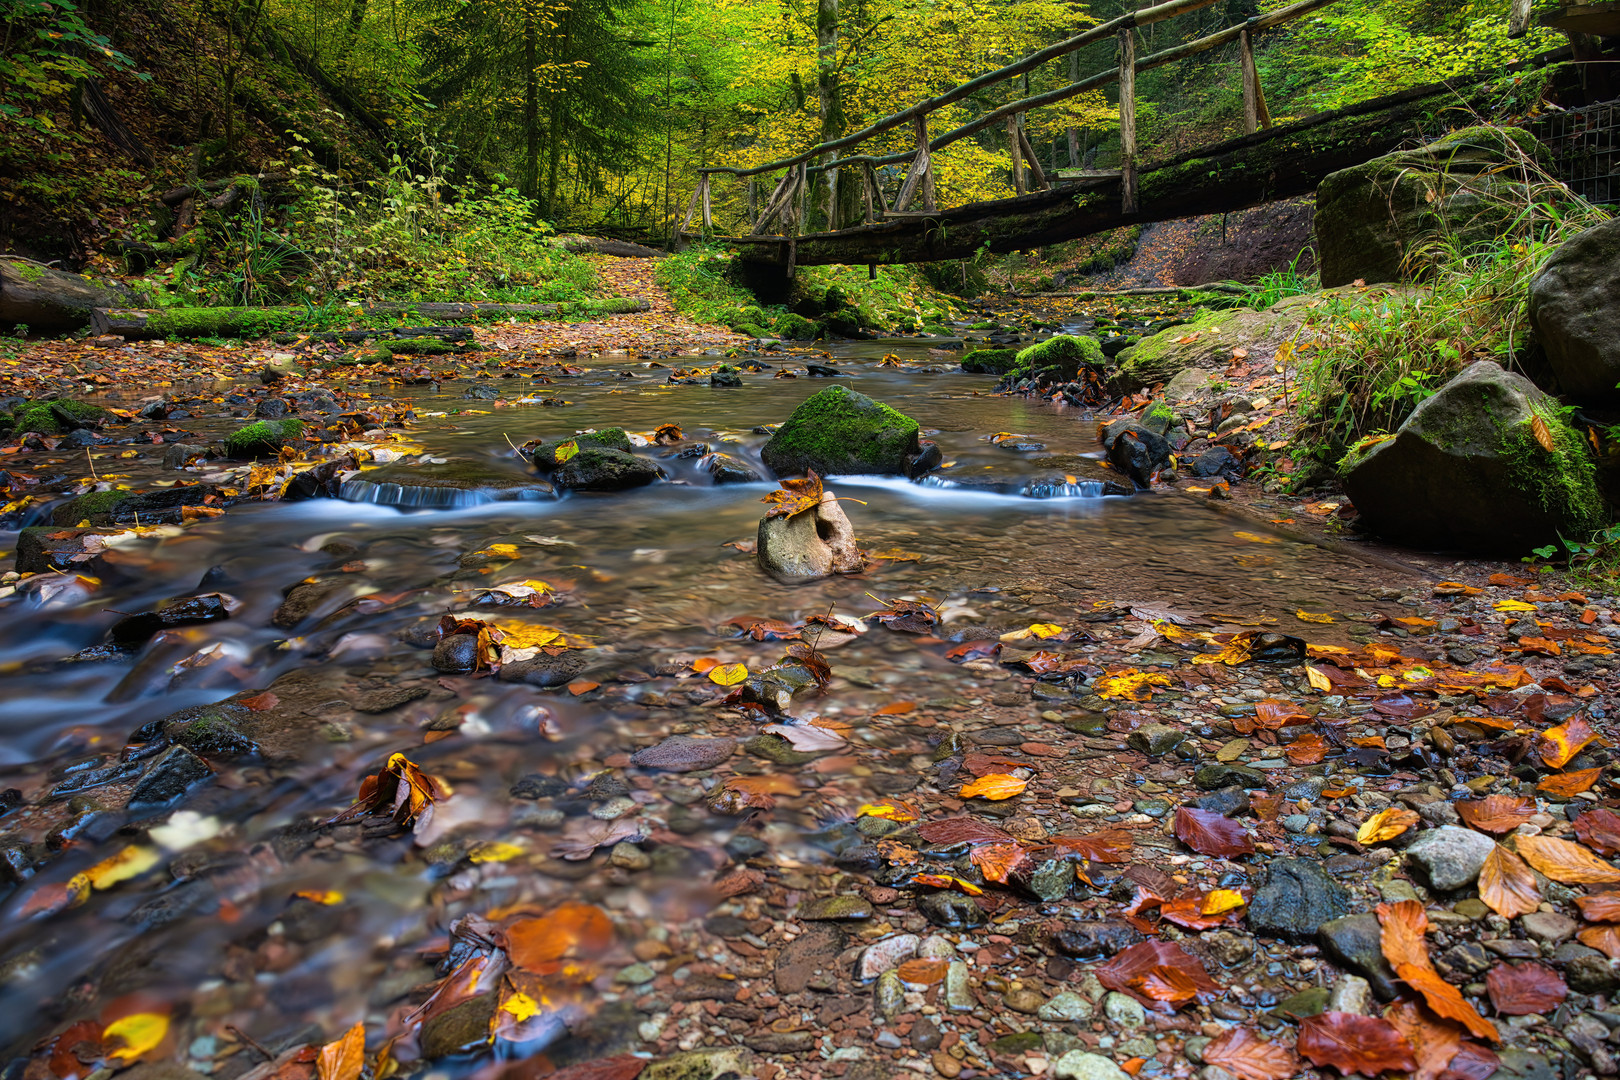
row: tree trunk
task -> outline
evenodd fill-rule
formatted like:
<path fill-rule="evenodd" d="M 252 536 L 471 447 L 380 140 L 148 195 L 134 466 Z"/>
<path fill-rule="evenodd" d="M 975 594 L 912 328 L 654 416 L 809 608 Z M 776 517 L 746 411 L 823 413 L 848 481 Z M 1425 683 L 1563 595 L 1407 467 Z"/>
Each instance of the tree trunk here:
<path fill-rule="evenodd" d="M 847 122 L 843 107 L 841 82 L 837 63 L 839 16 L 839 0 L 818 0 L 816 21 L 817 59 L 817 83 L 820 125 L 820 143 L 837 138 L 844 133 Z M 810 228 L 843 226 L 850 223 L 856 215 L 858 190 L 853 183 L 842 183 L 839 179 L 840 170 L 828 169 L 816 174 L 809 194 Z M 838 154 L 834 151 L 823 155 L 819 164 L 828 165 L 837 160 Z"/>
<path fill-rule="evenodd" d="M 538 198 L 538 173 L 539 141 L 538 118 L 537 30 L 532 12 L 525 8 L 524 24 L 525 90 L 523 118 L 525 141 L 525 168 L 522 193 L 531 198 Z"/>
<path fill-rule="evenodd" d="M 79 276 L 25 261 L 0 258 L 0 324 L 26 325 L 32 330 L 53 332 L 82 328 L 91 322 L 93 308 L 139 302 L 127 289 L 98 286 Z"/>

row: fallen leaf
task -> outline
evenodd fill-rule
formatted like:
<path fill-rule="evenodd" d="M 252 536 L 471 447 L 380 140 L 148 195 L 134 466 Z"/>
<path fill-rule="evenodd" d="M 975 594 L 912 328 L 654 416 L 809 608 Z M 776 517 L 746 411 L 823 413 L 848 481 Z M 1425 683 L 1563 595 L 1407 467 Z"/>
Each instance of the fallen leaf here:
<path fill-rule="evenodd" d="M 1310 613 L 1301 609 L 1296 611 L 1296 618 L 1303 622 L 1322 624 L 1330 624 L 1335 621 L 1331 614 L 1325 613 L 1320 614 Z"/>
<path fill-rule="evenodd" d="M 1536 441 L 1544 451 L 1551 454 L 1556 452 L 1556 446 L 1546 420 L 1541 415 L 1532 415 L 1530 422 L 1532 433 Z"/>
<path fill-rule="evenodd" d="M 1107 676 L 1098 679 L 1095 684 L 1096 693 L 1103 698 L 1123 698 L 1134 701 L 1146 701 L 1151 699 L 1151 688 L 1155 686 L 1167 687 L 1171 684 L 1170 675 L 1159 673 L 1146 673 L 1131 669 L 1110 672 Z"/>
<path fill-rule="evenodd" d="M 1533 868 L 1552 880 L 1565 884 L 1596 884 L 1620 882 L 1620 870 L 1611 865 L 1578 844 L 1548 836 L 1521 836 L 1516 838 L 1516 852 Z"/>
<path fill-rule="evenodd" d="M 1421 820 L 1417 813 L 1403 807 L 1392 806 L 1376 813 L 1367 819 L 1359 828 L 1356 835 L 1357 842 L 1366 845 L 1375 844 L 1399 836 Z"/>
<path fill-rule="evenodd" d="M 956 817 L 925 822 L 918 825 L 915 830 L 926 843 L 944 845 L 991 843 L 1014 843 L 1016 839 L 1006 832 L 975 818 L 967 817 Z"/>
<path fill-rule="evenodd" d="M 919 816 L 915 808 L 900 800 L 891 800 L 883 803 L 863 804 L 857 811 L 857 817 L 865 816 L 878 817 L 902 823 L 915 821 Z"/>
<path fill-rule="evenodd" d="M 746 665 L 737 663 L 715 666 L 707 672 L 707 679 L 721 686 L 732 686 L 747 680 L 749 673 Z"/>
<path fill-rule="evenodd" d="M 1574 901 L 1585 919 L 1592 922 L 1603 922 L 1620 923 L 1620 893 L 1597 893 L 1578 897 Z"/>
<path fill-rule="evenodd" d="M 1012 775 L 1003 773 L 992 773 L 974 780 L 961 788 L 959 794 L 962 798 L 983 798 L 993 801 L 1000 801 L 1019 795 L 1026 789 L 1028 781 Z"/>
<path fill-rule="evenodd" d="M 1222 857 L 1228 857 L 1255 852 L 1254 843 L 1242 824 L 1219 813 L 1184 806 L 1177 809 L 1174 825 L 1175 834 L 1181 841 L 1200 854 Z"/>
<path fill-rule="evenodd" d="M 974 846 L 970 853 L 970 860 L 987 881 L 1005 884 L 1008 876 L 1029 860 L 1028 852 L 1021 844 L 988 844 Z"/>
<path fill-rule="evenodd" d="M 1127 994 L 1149 1008 L 1168 1013 L 1191 1000 L 1209 1000 L 1219 995 L 1220 989 L 1209 977 L 1199 960 L 1176 943 L 1165 941 L 1149 941 L 1130 946 L 1093 970 L 1104 987 Z"/>
<path fill-rule="evenodd" d="M 1411 1080 L 1436 1080 L 1444 1074 L 1463 1044 L 1463 1030 L 1455 1024 L 1437 1019 L 1422 1006 L 1412 1000 L 1401 1000 L 1392 1005 L 1384 1012 L 1384 1017 L 1411 1045 L 1417 1065 Z"/>
<path fill-rule="evenodd" d="M 972 883 L 958 877 L 947 875 L 921 873 L 913 876 L 910 880 L 912 884 L 922 885 L 935 888 L 959 891 L 971 896 L 978 896 L 983 895 L 983 889 Z"/>
<path fill-rule="evenodd" d="M 1284 752 L 1289 761 L 1296 765 L 1311 765 L 1319 763 L 1325 759 L 1332 747 L 1320 736 L 1312 731 L 1299 737 L 1284 747 Z"/>
<path fill-rule="evenodd" d="M 1087 861 L 1108 864 L 1126 863 L 1130 861 L 1129 854 L 1134 846 L 1134 838 L 1131 833 L 1123 829 L 1110 829 L 1087 835 L 1049 837 L 1045 842 L 1050 845 L 1070 851 Z"/>
<path fill-rule="evenodd" d="M 1244 1080 L 1287 1080 L 1299 1073 L 1300 1063 L 1298 1056 L 1288 1047 L 1263 1039 L 1252 1028 L 1238 1027 L 1226 1031 L 1204 1047 L 1201 1057 L 1206 1064 L 1216 1066 Z"/>
<path fill-rule="evenodd" d="M 133 845 L 124 848 L 114 855 L 99 862 L 83 873 L 96 890 L 104 890 L 124 881 L 138 876 L 162 862 L 162 854 L 155 848 Z"/>
<path fill-rule="evenodd" d="M 765 518 L 790 517 L 815 508 L 821 503 L 823 496 L 823 481 L 813 470 L 808 470 L 804 479 L 787 479 L 780 481 L 780 488 L 760 500 L 772 505 Z"/>
<path fill-rule="evenodd" d="M 1536 814 L 1535 800 L 1528 797 L 1495 794 L 1480 800 L 1464 800 L 1455 804 L 1460 817 L 1470 827 L 1487 832 L 1501 834 L 1510 832 Z"/>
<path fill-rule="evenodd" d="M 949 966 L 948 961 L 941 959 L 918 958 L 903 962 L 894 969 L 902 982 L 919 987 L 933 986 L 943 981 Z"/>
<path fill-rule="evenodd" d="M 365 1055 L 365 1036 L 363 1023 L 357 1022 L 341 1037 L 321 1047 L 316 1060 L 317 1080 L 358 1080 L 362 1071 Z"/>
<path fill-rule="evenodd" d="M 383 770 L 362 780 L 355 804 L 332 820 L 336 822 L 348 821 L 366 814 L 387 810 L 398 824 L 409 825 L 428 813 L 435 802 L 448 797 L 452 791 L 444 782 L 423 772 L 401 753 L 391 754 Z"/>
<path fill-rule="evenodd" d="M 1592 809 L 1579 814 L 1573 822 L 1577 838 L 1594 849 L 1605 854 L 1620 854 L 1620 815 L 1608 809 Z"/>
<path fill-rule="evenodd" d="M 170 1022 L 167 1013 L 143 1012 L 128 1015 L 109 1023 L 102 1032 L 102 1040 L 109 1048 L 108 1057 L 124 1063 L 134 1062 L 163 1043 L 168 1034 Z"/>
<path fill-rule="evenodd" d="M 812 724 L 798 723 L 775 723 L 761 729 L 764 733 L 777 735 L 788 741 L 796 751 L 808 753 L 816 753 L 836 750 L 847 745 L 847 740 L 838 732 Z"/>
<path fill-rule="evenodd" d="M 1596 734 L 1582 718 L 1576 716 L 1557 726 L 1542 733 L 1542 740 L 1538 751 L 1544 763 L 1551 768 L 1561 768 L 1568 763 L 1587 745 L 1597 738 Z"/>
<path fill-rule="evenodd" d="M 1545 1013 L 1557 1007 L 1568 995 L 1568 988 L 1563 978 L 1551 969 L 1539 963 L 1528 962 L 1516 964 L 1499 963 L 1486 974 L 1486 986 L 1493 1007 L 1500 1015 L 1525 1015 Z"/>
<path fill-rule="evenodd" d="M 264 711 L 275 707 L 279 702 L 278 696 L 272 692 L 267 690 L 245 698 L 239 698 L 235 703 L 254 711 Z"/>
<path fill-rule="evenodd" d="M 1568 799 L 1591 788 L 1597 781 L 1602 771 L 1601 766 L 1589 769 L 1547 776 L 1538 783 L 1536 790 L 1557 798 Z"/>
<path fill-rule="evenodd" d="M 1503 846 L 1497 845 L 1484 861 L 1478 882 L 1481 901 L 1498 914 L 1510 919 L 1538 910 L 1542 898 L 1537 887 L 1534 875 L 1524 861 Z"/>
<path fill-rule="evenodd" d="M 1380 946 L 1384 956 L 1399 977 L 1420 994 L 1430 1009 L 1440 1016 L 1460 1023 L 1477 1037 L 1498 1041 L 1500 1037 L 1495 1027 L 1485 1019 L 1462 997 L 1460 992 L 1435 971 L 1429 958 L 1424 936 L 1428 923 L 1423 905 L 1419 901 L 1407 900 L 1389 904 L 1379 904 L 1376 910 L 1382 929 Z"/>
<path fill-rule="evenodd" d="M 1611 960 L 1620 959 L 1620 927 L 1608 924 L 1584 929 L 1576 934 L 1577 941 L 1601 952 Z"/>
<path fill-rule="evenodd" d="M 498 940 L 516 967 L 536 975 L 547 976 L 562 970 L 565 961 L 589 961 L 603 954 L 613 942 L 614 932 L 612 922 L 601 908 L 586 903 L 565 902 L 543 917 L 517 920 L 498 934 Z"/>
<path fill-rule="evenodd" d="M 1342 1073 L 1376 1076 L 1385 1071 L 1412 1072 L 1418 1067 L 1411 1045 L 1393 1025 L 1384 1019 L 1340 1012 L 1326 1012 L 1302 1019 L 1297 1044 L 1298 1053 L 1318 1067 L 1333 1065 Z"/>

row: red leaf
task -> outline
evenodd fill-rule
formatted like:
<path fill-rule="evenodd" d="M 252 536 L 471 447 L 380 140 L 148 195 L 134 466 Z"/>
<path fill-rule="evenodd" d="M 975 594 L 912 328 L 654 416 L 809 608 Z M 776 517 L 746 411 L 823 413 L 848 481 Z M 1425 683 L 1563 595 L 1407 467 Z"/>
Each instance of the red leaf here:
<path fill-rule="evenodd" d="M 1296 1054 L 1286 1046 L 1264 1040 L 1252 1029 L 1240 1027 L 1226 1031 L 1203 1049 L 1202 1056 L 1205 1063 L 1219 1067 L 1243 1080 L 1287 1080 L 1299 1071 L 1300 1063 Z"/>
<path fill-rule="evenodd" d="M 570 1066 L 551 1074 L 548 1080 L 635 1080 L 650 1062 L 648 1060 L 626 1054 Z"/>
<path fill-rule="evenodd" d="M 250 697 L 238 699 L 237 703 L 254 711 L 264 711 L 275 707 L 279 702 L 278 696 L 270 691 L 266 690 Z"/>
<path fill-rule="evenodd" d="M 1392 1024 L 1383 1019 L 1339 1012 L 1326 1012 L 1302 1020 L 1297 1045 L 1298 1052 L 1318 1067 L 1332 1065 L 1346 1075 L 1354 1073 L 1372 1077 L 1386 1071 L 1413 1072 L 1417 1066 L 1411 1045 Z"/>
<path fill-rule="evenodd" d="M 1129 861 L 1129 852 L 1133 849 L 1134 839 L 1130 833 L 1121 829 L 1111 829 L 1081 836 L 1062 836 L 1048 838 L 1048 844 L 1073 852 L 1088 861 L 1100 863 L 1124 863 Z"/>
<path fill-rule="evenodd" d="M 1177 810 L 1174 826 L 1176 836 L 1196 852 L 1217 857 L 1230 857 L 1254 852 L 1255 848 L 1252 840 L 1242 824 L 1215 812 L 1182 806 Z"/>
<path fill-rule="evenodd" d="M 1498 1056 L 1489 1048 L 1477 1043 L 1465 1042 L 1446 1070 L 1440 1074 L 1438 1080 L 1488 1080 L 1497 1073 L 1500 1063 Z"/>
<path fill-rule="evenodd" d="M 1470 800 L 1458 802 L 1456 807 L 1461 818 L 1468 826 L 1482 831 L 1501 834 L 1510 832 L 1536 814 L 1535 800 L 1531 798 L 1500 795 L 1491 795 L 1482 800 Z"/>
<path fill-rule="evenodd" d="M 1608 809 L 1594 809 L 1581 814 L 1574 820 L 1574 827 L 1577 838 L 1587 845 L 1605 854 L 1620 854 L 1620 815 Z"/>
<path fill-rule="evenodd" d="M 916 827 L 916 832 L 928 843 L 941 845 L 993 843 L 1016 843 L 1015 838 L 1003 831 L 972 817 L 957 817 L 925 822 Z"/>
<path fill-rule="evenodd" d="M 1512 965 L 1498 964 L 1487 974 L 1486 985 L 1493 1007 L 1501 1015 L 1524 1015 L 1544 1013 L 1554 1008 L 1567 998 L 1568 989 L 1563 979 L 1551 969 L 1539 963 L 1529 962 Z"/>
<path fill-rule="evenodd" d="M 1620 893 L 1594 893 L 1575 898 L 1575 902 L 1584 918 L 1590 922 L 1620 923 Z"/>
<path fill-rule="evenodd" d="M 1168 1013 L 1180 1005 L 1195 998 L 1203 1001 L 1220 994 L 1220 988 L 1210 978 L 1197 958 L 1186 952 L 1179 944 L 1163 941 L 1150 941 L 1131 946 L 1094 970 L 1103 986 L 1127 994 L 1149 1008 Z"/>

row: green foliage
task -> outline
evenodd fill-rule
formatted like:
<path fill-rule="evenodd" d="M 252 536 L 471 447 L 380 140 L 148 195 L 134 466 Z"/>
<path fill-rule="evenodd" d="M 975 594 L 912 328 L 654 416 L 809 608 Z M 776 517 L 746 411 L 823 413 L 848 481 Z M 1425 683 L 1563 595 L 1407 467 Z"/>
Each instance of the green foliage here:
<path fill-rule="evenodd" d="M 733 252 L 717 245 L 696 244 L 659 262 L 654 275 L 657 284 L 666 290 L 679 311 L 700 323 L 725 326 L 754 337 L 765 336 L 763 324 L 785 314 L 785 308 L 777 306 L 767 311 L 759 307 L 756 298 L 735 280 Z"/>
<path fill-rule="evenodd" d="M 112 48 L 109 38 L 91 28 L 74 0 L 8 0 L 0 8 L 0 117 L 39 135 L 60 139 L 64 134 L 48 113 L 37 106 L 68 92 L 76 81 L 101 74 L 98 65 L 111 72 L 133 69 L 132 58 Z"/>

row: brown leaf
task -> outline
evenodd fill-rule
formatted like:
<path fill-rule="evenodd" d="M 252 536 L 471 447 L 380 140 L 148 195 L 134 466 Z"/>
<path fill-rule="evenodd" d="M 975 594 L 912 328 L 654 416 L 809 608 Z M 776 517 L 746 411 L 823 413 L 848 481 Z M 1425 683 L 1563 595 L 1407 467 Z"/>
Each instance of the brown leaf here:
<path fill-rule="evenodd" d="M 1620 854 L 1620 815 L 1608 809 L 1593 809 L 1580 814 L 1573 822 L 1577 839 L 1603 854 Z"/>
<path fill-rule="evenodd" d="M 1418 1068 L 1411 1044 L 1393 1025 L 1384 1019 L 1340 1012 L 1325 1012 L 1302 1020 L 1297 1045 L 1298 1052 L 1318 1067 L 1333 1065 L 1342 1073 L 1375 1076 L 1386 1071 L 1411 1072 Z"/>
<path fill-rule="evenodd" d="M 1261 1038 L 1254 1030 L 1246 1027 L 1238 1027 L 1227 1031 L 1205 1046 L 1201 1056 L 1205 1063 L 1219 1067 L 1243 1080 L 1287 1080 L 1298 1073 L 1300 1066 L 1299 1058 L 1290 1048 Z"/>
<path fill-rule="evenodd" d="M 564 902 L 545 916 L 518 920 L 499 933 L 497 939 L 515 966 L 532 974 L 546 976 L 561 971 L 565 961 L 589 961 L 607 950 L 613 941 L 614 927 L 604 911 L 594 905 L 576 902 Z"/>
<path fill-rule="evenodd" d="M 1022 793 L 1029 782 L 1022 778 L 1002 773 L 992 773 L 979 778 L 963 786 L 959 793 L 961 798 L 982 798 L 992 801 L 999 801 L 1014 797 Z"/>
<path fill-rule="evenodd" d="M 1015 844 L 990 844 L 974 846 L 970 854 L 971 860 L 987 881 L 1006 883 L 1009 875 L 1030 858 L 1022 845 Z"/>
<path fill-rule="evenodd" d="M 1609 924 L 1582 929 L 1576 936 L 1578 942 L 1604 953 L 1610 960 L 1620 959 L 1620 927 Z"/>
<path fill-rule="evenodd" d="M 1536 442 L 1549 454 L 1556 453 L 1556 447 L 1548 425 L 1544 418 L 1539 415 L 1533 415 L 1531 419 L 1531 429 Z"/>
<path fill-rule="evenodd" d="M 1003 831 L 974 818 L 966 817 L 957 817 L 925 822 L 916 826 L 916 831 L 927 843 L 939 845 L 998 843 L 1016 843 L 1015 838 Z"/>
<path fill-rule="evenodd" d="M 1308 732 L 1300 736 L 1284 748 L 1284 752 L 1290 762 L 1296 765 L 1311 765 L 1319 763 L 1326 757 L 1331 747 L 1321 736 L 1313 732 Z"/>
<path fill-rule="evenodd" d="M 1463 1030 L 1455 1024 L 1437 1020 L 1425 1009 L 1414 1001 L 1404 1000 L 1392 1005 L 1385 1013 L 1385 1017 L 1408 1042 L 1412 1046 L 1417 1067 L 1411 1080 L 1438 1080 L 1454 1059 L 1462 1045 Z"/>
<path fill-rule="evenodd" d="M 1242 824 L 1218 813 L 1185 806 L 1178 808 L 1174 823 L 1175 835 L 1192 849 L 1202 854 L 1220 857 L 1230 857 L 1254 852 L 1255 848 L 1252 840 Z"/>
<path fill-rule="evenodd" d="M 1610 893 L 1592 894 L 1575 898 L 1575 902 L 1584 918 L 1591 922 L 1601 922 L 1620 923 L 1620 893 Z"/>
<path fill-rule="evenodd" d="M 1567 764 L 1587 745 L 1598 737 L 1582 717 L 1576 716 L 1542 734 L 1542 741 L 1538 748 L 1538 753 L 1549 768 L 1561 768 Z"/>
<path fill-rule="evenodd" d="M 1595 784 L 1602 771 L 1601 766 L 1569 773 L 1557 774 L 1545 777 L 1537 785 L 1537 790 L 1558 798 L 1571 798 L 1575 795 L 1588 790 Z"/>
<path fill-rule="evenodd" d="M 1080 836 L 1061 836 L 1048 838 L 1046 843 L 1073 852 L 1087 861 L 1108 864 L 1126 863 L 1134 846 L 1134 838 L 1128 831 L 1121 829 L 1111 829 Z"/>
<path fill-rule="evenodd" d="M 1179 944 L 1166 941 L 1148 941 L 1131 946 L 1096 968 L 1095 973 L 1103 986 L 1129 995 L 1145 1006 L 1167 1014 L 1192 999 L 1207 1000 L 1219 995 L 1220 989 L 1210 978 L 1197 958 L 1185 951 Z"/>
<path fill-rule="evenodd" d="M 1444 1073 L 1440 1076 L 1439 1080 L 1489 1080 L 1498 1073 L 1500 1061 L 1497 1055 L 1490 1048 L 1474 1042 L 1464 1042 L 1462 1046 Z"/>
<path fill-rule="evenodd" d="M 334 818 L 333 822 L 347 821 L 374 812 L 389 811 L 396 822 L 402 825 L 408 825 L 429 813 L 435 802 L 449 796 L 450 788 L 438 779 L 423 772 L 402 754 L 395 752 L 377 774 L 365 777 L 361 783 L 355 804 Z"/>
<path fill-rule="evenodd" d="M 949 966 L 948 960 L 918 958 L 903 962 L 895 970 L 903 982 L 917 986 L 931 986 L 943 981 Z"/>
<path fill-rule="evenodd" d="M 270 691 L 266 690 L 250 697 L 237 699 L 235 703 L 254 711 L 264 711 L 275 707 L 279 702 L 278 696 Z"/>
<path fill-rule="evenodd" d="M 1535 800 L 1530 797 L 1498 795 L 1487 796 L 1484 800 L 1468 800 L 1457 802 L 1456 807 L 1461 818 L 1468 826 L 1482 831 L 1500 834 L 1510 832 L 1536 813 Z"/>
<path fill-rule="evenodd" d="M 1461 993 L 1434 970 L 1429 959 L 1423 935 L 1427 928 L 1427 917 L 1422 904 L 1414 899 L 1378 905 L 1377 914 L 1382 927 L 1381 950 L 1398 976 L 1421 995 L 1432 1010 L 1440 1016 L 1460 1023 L 1476 1036 L 1498 1042 L 1499 1036 L 1495 1027 L 1462 998 Z"/>
<path fill-rule="evenodd" d="M 1526 1015 L 1544 1013 L 1558 1006 L 1568 996 L 1568 989 L 1563 979 L 1551 969 L 1539 963 L 1528 962 L 1517 964 L 1498 964 L 1487 974 L 1486 985 L 1491 1002 L 1497 1013 L 1503 1015 Z"/>
<path fill-rule="evenodd" d="M 1516 847 L 1519 855 L 1535 869 L 1550 879 L 1566 884 L 1596 884 L 1620 882 L 1620 870 L 1609 864 L 1578 844 L 1548 836 L 1522 836 L 1516 838 Z"/>
<path fill-rule="evenodd" d="M 778 517 L 791 517 L 805 511 L 814 509 L 823 500 L 823 480 L 812 470 L 808 470 L 805 479 L 787 479 L 780 481 L 780 488 L 760 500 L 773 505 L 766 515 L 767 519 Z"/>
<path fill-rule="evenodd" d="M 316 1063 L 318 1080 L 358 1080 L 364 1064 L 365 1052 L 364 1024 L 357 1022 L 340 1038 L 321 1047 Z"/>
<path fill-rule="evenodd" d="M 1511 919 L 1537 910 L 1542 900 L 1534 875 L 1524 861 L 1504 847 L 1498 844 L 1486 858 L 1478 882 L 1481 901 L 1499 915 Z"/>
<path fill-rule="evenodd" d="M 594 1061 L 571 1065 L 549 1075 L 546 1080 L 635 1080 L 650 1062 L 630 1054 L 623 1054 Z"/>
<path fill-rule="evenodd" d="M 1268 699 L 1255 703 L 1255 726 L 1271 730 L 1276 730 L 1286 726 L 1310 723 L 1312 718 L 1293 703 L 1274 699 Z M 1243 727 L 1239 726 L 1240 733 Z"/>

